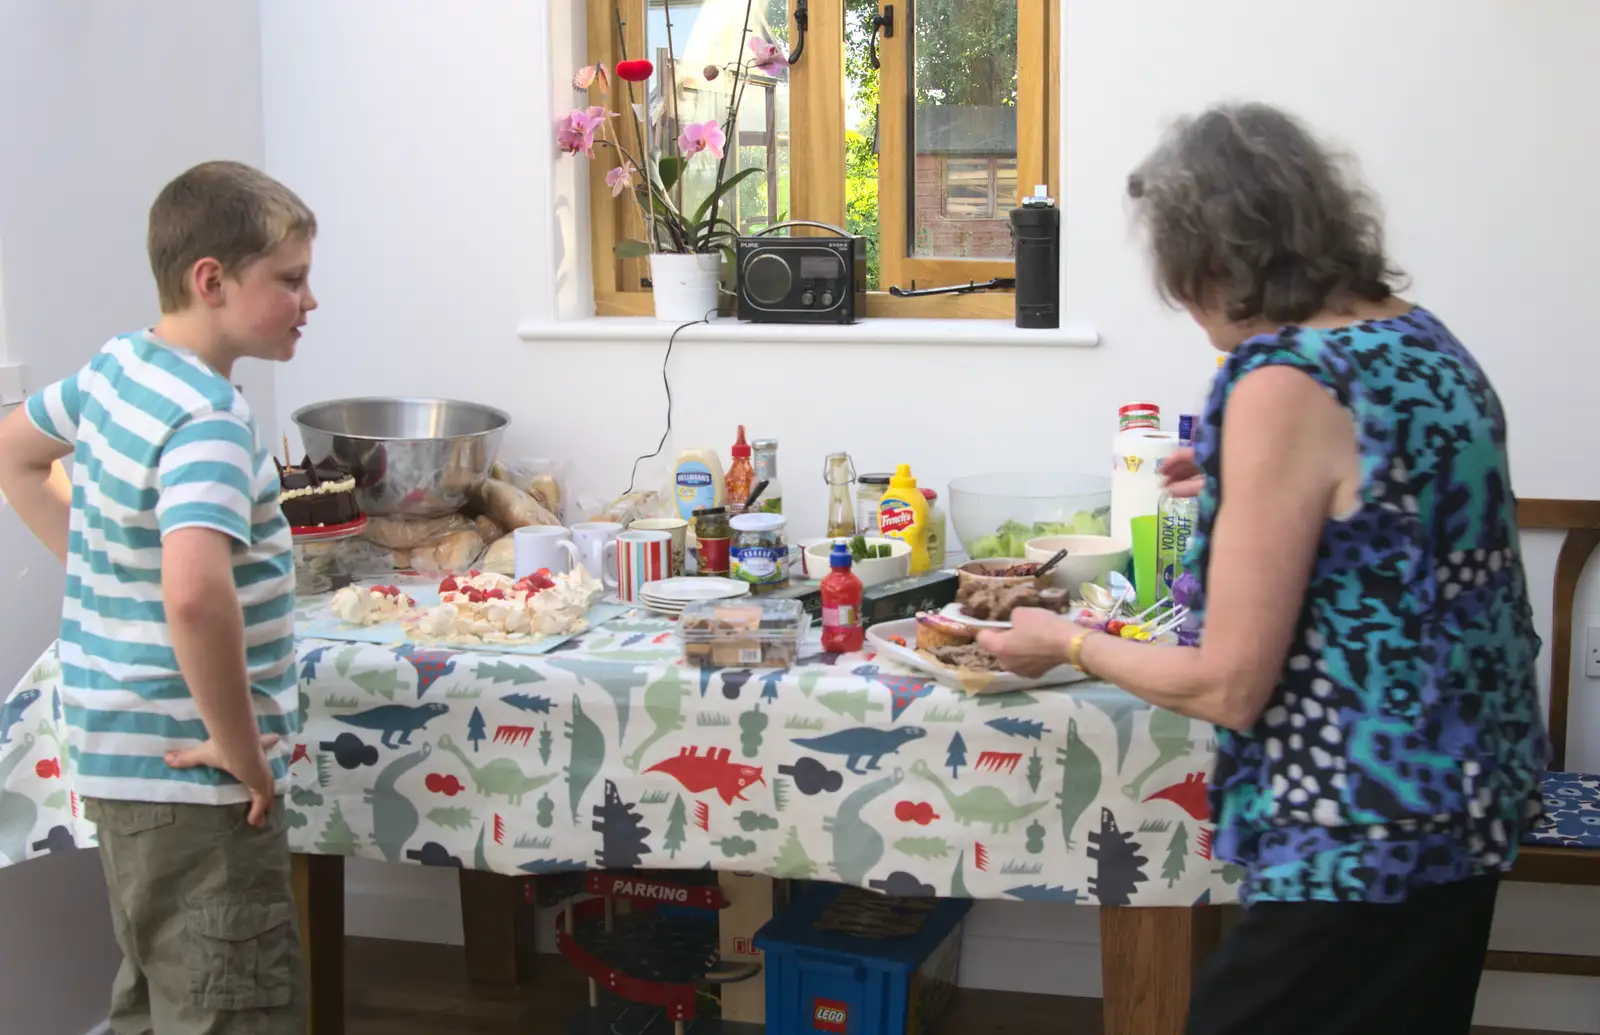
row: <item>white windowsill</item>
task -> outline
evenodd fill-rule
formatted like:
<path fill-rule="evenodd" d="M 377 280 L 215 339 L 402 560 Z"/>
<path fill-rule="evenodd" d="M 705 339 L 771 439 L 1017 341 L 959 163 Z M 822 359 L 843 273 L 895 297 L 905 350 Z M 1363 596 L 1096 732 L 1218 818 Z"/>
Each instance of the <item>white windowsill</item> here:
<path fill-rule="evenodd" d="M 1099 333 L 1087 327 L 1070 326 L 1049 330 L 1017 329 L 1010 320 L 876 318 L 849 325 L 829 324 L 752 324 L 725 317 L 705 325 L 690 325 L 676 337 L 679 343 L 778 344 L 834 344 L 1023 346 L 1034 347 L 1093 347 L 1099 344 Z M 665 343 L 679 324 L 645 317 L 593 317 L 574 320 L 529 322 L 517 327 L 519 339 L 529 342 Z"/>

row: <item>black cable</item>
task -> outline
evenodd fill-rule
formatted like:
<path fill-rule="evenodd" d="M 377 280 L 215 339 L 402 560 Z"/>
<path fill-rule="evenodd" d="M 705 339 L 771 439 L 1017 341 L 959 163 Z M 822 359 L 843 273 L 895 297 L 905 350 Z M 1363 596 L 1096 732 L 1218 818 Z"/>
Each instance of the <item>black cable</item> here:
<path fill-rule="evenodd" d="M 650 454 L 639 456 L 634 462 L 627 494 L 634 492 L 639 464 L 647 460 L 653 459 L 661 455 L 672 430 L 672 420 L 673 398 L 668 372 L 668 367 L 677 335 L 687 328 L 701 323 L 707 324 L 716 310 L 711 310 L 701 319 L 687 322 L 677 327 L 670 336 L 663 360 L 661 372 L 667 403 L 666 426 L 655 450 Z"/>

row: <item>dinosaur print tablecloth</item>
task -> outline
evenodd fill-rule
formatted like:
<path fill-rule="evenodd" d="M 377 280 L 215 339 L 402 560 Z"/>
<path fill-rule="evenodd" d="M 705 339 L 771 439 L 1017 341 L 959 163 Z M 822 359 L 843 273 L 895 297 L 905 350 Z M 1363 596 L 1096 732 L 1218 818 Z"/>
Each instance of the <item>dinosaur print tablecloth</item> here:
<path fill-rule="evenodd" d="M 701 670 L 685 667 L 670 623 L 633 612 L 542 657 L 302 640 L 298 654 L 304 731 L 293 747 L 288 815 L 295 851 L 533 874 L 589 867 L 715 868 L 827 879 L 900 893 L 1159 906 L 1232 901 L 1238 873 L 1213 860 L 1203 783 L 1213 752 L 1209 729 L 1102 684 L 974 699 L 858 655 L 824 655 L 813 641 L 794 670 Z M 51 650 L 0 708 L 0 865 L 95 842 L 72 788 L 60 714 L 59 667 Z"/>

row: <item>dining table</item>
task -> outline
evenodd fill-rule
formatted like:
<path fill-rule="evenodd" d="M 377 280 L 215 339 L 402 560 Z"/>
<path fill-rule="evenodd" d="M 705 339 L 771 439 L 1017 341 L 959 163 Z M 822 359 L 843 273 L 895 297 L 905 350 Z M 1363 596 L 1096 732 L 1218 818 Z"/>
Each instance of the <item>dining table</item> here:
<path fill-rule="evenodd" d="M 289 786 L 283 801 L 311 990 L 312 1030 L 318 1035 L 343 1032 L 343 861 L 350 858 L 459 869 L 468 958 L 478 975 L 516 979 L 528 936 L 511 921 L 522 886 L 574 871 L 705 870 L 790 880 L 827 880 L 898 896 L 934 896 L 1099 906 L 1106 1032 L 1177 1035 L 1198 964 L 1220 935 L 1219 908 L 1236 900 L 1241 871 L 1214 858 L 1206 788 L 1216 746 L 1211 728 L 1095 680 L 1010 693 L 968 694 L 871 652 L 827 653 L 812 632 L 788 668 L 699 668 L 686 663 L 674 621 L 641 608 L 617 607 L 590 629 L 538 651 L 345 637 L 330 623 L 327 597 L 310 597 L 297 606 L 300 731 L 287 742 Z M 94 827 L 83 817 L 63 715 L 60 664 L 52 644 L 0 704 L 0 866 L 96 846 Z"/>

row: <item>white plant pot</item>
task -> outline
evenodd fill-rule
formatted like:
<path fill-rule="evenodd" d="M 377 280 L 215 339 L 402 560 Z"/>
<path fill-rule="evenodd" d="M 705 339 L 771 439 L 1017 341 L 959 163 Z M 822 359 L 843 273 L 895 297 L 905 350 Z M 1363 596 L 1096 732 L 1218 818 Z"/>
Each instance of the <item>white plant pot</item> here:
<path fill-rule="evenodd" d="M 718 287 L 723 257 L 719 251 L 707 254 L 676 254 L 654 253 L 649 256 L 656 319 L 679 323 L 717 318 Z"/>

